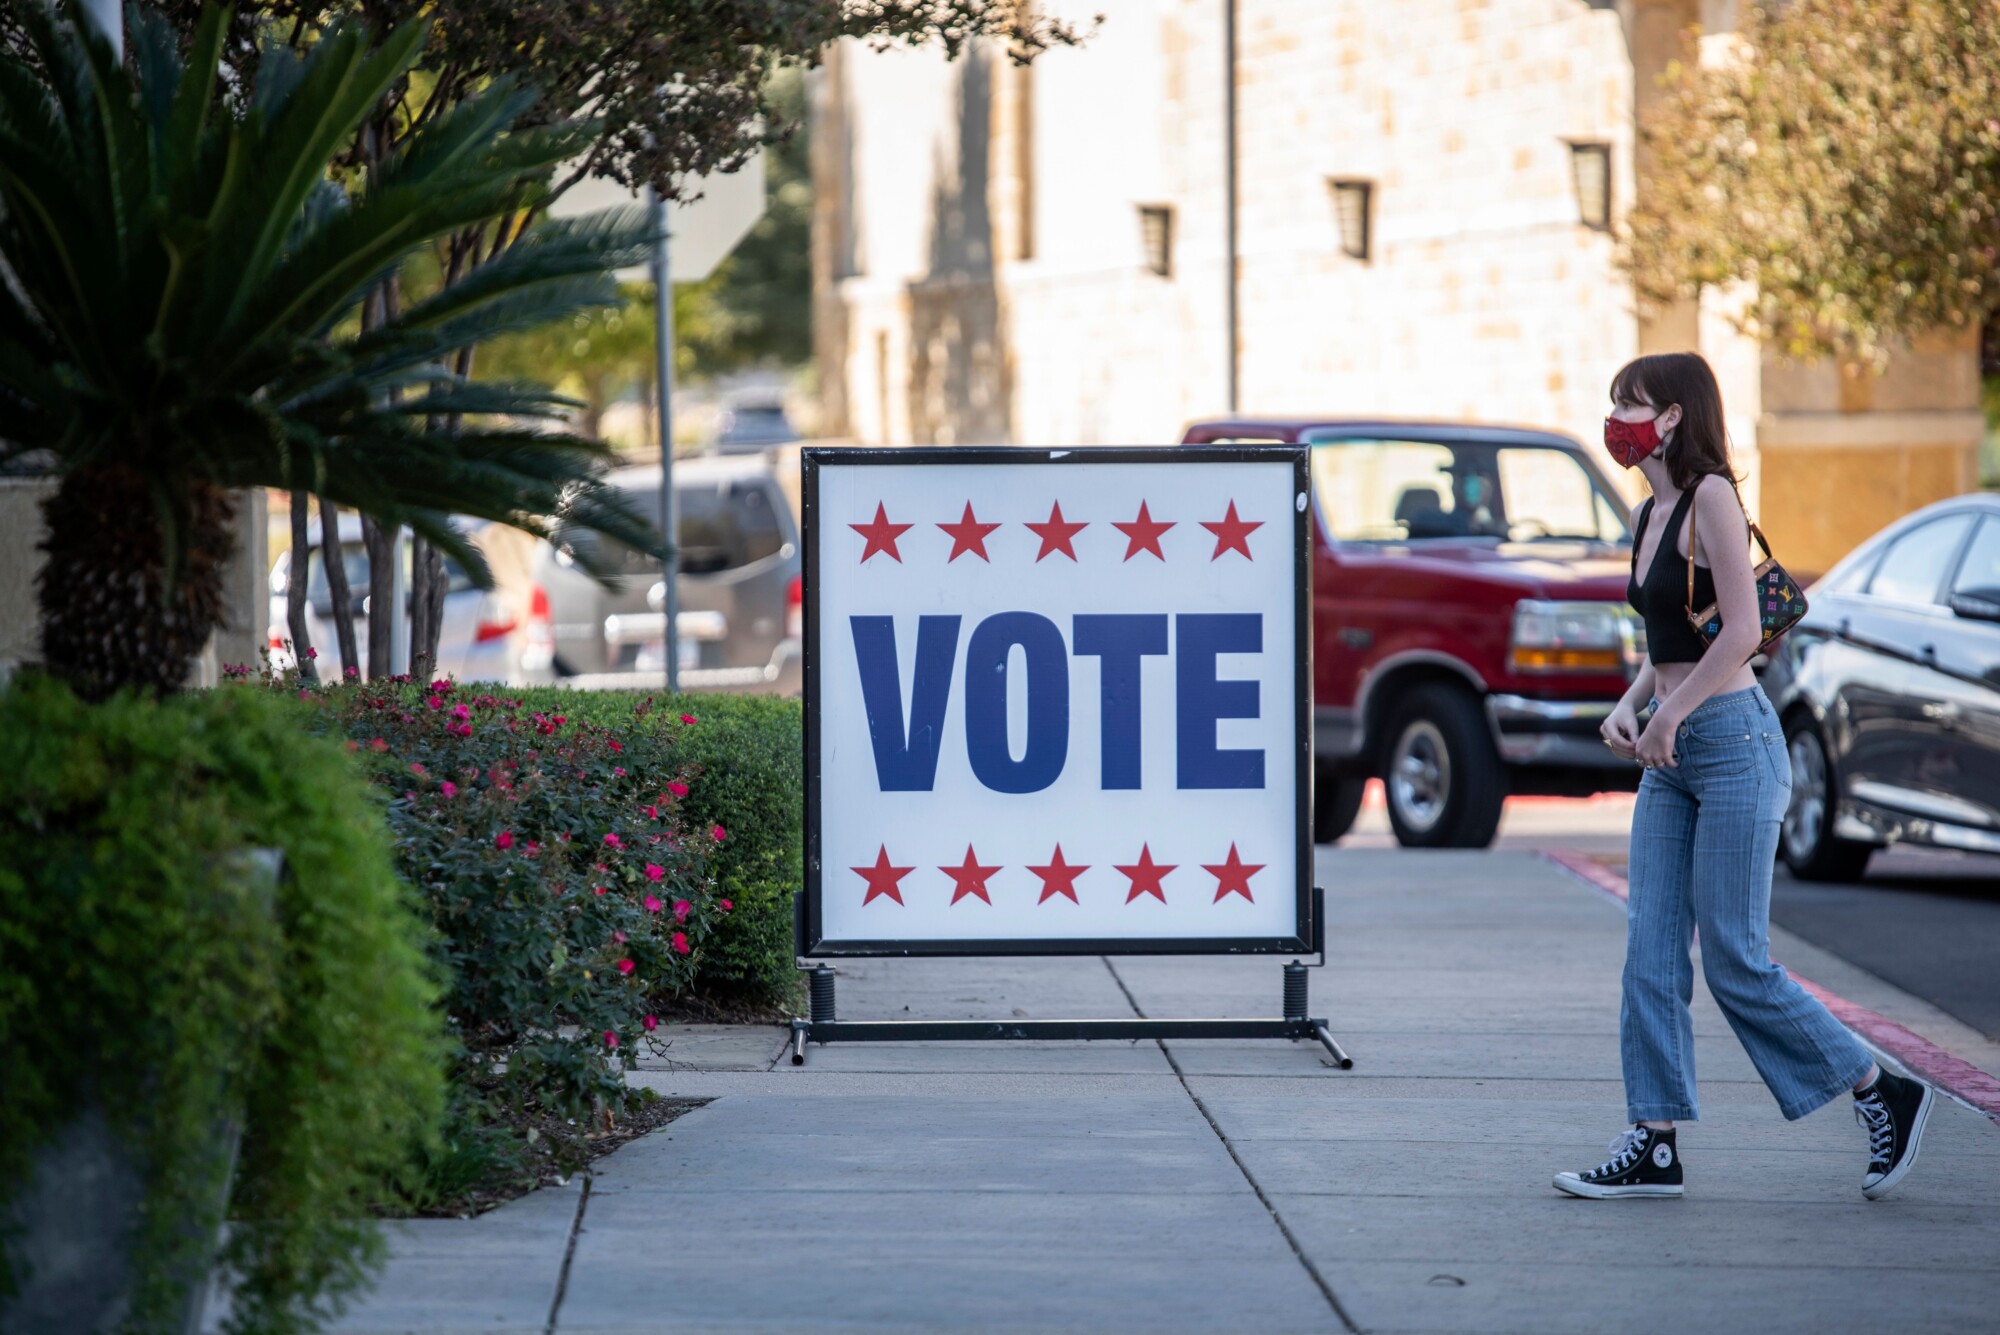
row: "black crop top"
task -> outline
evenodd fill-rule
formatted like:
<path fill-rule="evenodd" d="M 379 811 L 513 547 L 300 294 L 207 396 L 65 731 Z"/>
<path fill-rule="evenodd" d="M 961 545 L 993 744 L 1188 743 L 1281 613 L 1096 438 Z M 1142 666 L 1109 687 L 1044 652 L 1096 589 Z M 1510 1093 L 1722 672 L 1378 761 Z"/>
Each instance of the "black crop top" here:
<path fill-rule="evenodd" d="M 1695 633 L 1688 619 L 1687 571 L 1689 559 L 1678 552 L 1678 535 L 1693 501 L 1693 487 L 1684 491 L 1671 514 L 1642 583 L 1637 572 L 1639 549 L 1653 510 L 1653 498 L 1647 498 L 1641 509 L 1634 538 L 1631 577 L 1628 582 L 1628 601 L 1644 620 L 1649 658 L 1654 664 L 1696 662 L 1703 656 L 1706 646 Z M 1713 577 L 1708 566 L 1696 564 L 1693 606 L 1698 609 L 1711 607 L 1716 601 Z"/>

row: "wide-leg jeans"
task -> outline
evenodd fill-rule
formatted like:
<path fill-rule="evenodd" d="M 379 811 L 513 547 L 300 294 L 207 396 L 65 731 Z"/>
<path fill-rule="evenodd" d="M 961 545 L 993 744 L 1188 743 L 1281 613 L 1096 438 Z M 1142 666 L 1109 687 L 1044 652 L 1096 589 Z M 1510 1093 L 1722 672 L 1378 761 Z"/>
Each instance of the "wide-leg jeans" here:
<path fill-rule="evenodd" d="M 1714 697 L 1695 708 L 1676 733 L 1676 767 L 1650 769 L 1642 776 L 1631 830 L 1627 945 L 1621 1013 L 1621 1054 L 1630 1121 L 1698 1119 L 1692 1019 L 1693 968 L 1689 951 L 1698 927 L 1705 983 L 1787 1119 L 1801 1118 L 1858 1083 L 1872 1060 L 1858 1040 L 1769 956 L 1770 891 L 1780 826 L 1793 783 L 1783 729 L 1761 686 Z"/>

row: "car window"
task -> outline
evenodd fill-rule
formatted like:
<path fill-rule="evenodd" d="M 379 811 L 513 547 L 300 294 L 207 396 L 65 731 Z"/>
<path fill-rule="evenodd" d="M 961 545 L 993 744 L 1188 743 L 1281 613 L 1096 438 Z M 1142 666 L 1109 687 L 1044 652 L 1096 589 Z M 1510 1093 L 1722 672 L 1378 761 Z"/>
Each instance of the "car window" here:
<path fill-rule="evenodd" d="M 342 544 L 342 564 L 346 573 L 353 606 L 358 614 L 362 600 L 368 596 L 370 563 L 365 543 Z M 307 596 L 316 614 L 326 616 L 332 613 L 332 597 L 321 548 L 315 546 L 309 555 Z M 447 555 L 443 559 L 448 595 L 474 588 L 472 578 L 457 561 Z"/>
<path fill-rule="evenodd" d="M 777 554 L 786 543 L 785 530 L 776 507 L 784 503 L 782 495 L 763 479 L 752 478 L 676 485 L 681 572 L 689 574 L 713 574 L 735 569 Z M 621 575 L 634 576 L 659 575 L 659 564 L 652 558 L 607 538 L 603 543 Z M 651 497 L 634 497 L 645 504 Z"/>
<path fill-rule="evenodd" d="M 1951 593 L 2000 603 L 2000 518 L 1989 516 L 1983 520 L 1951 584 Z"/>
<path fill-rule="evenodd" d="M 1864 589 L 1879 560 L 1880 554 L 1879 549 L 1863 559 L 1851 561 L 1826 579 L 1823 591 L 1827 593 L 1847 594 L 1860 592 Z"/>
<path fill-rule="evenodd" d="M 1910 604 L 1935 604 L 1944 575 L 1974 517 L 1969 514 L 1958 514 L 1930 521 L 1898 537 L 1886 550 L 1866 588 L 1869 596 Z"/>
<path fill-rule="evenodd" d="M 1488 538 L 1501 541 L 1590 540 L 1618 543 L 1630 542 L 1629 526 L 1622 509 L 1571 451 L 1555 447 L 1415 441 L 1353 439 L 1316 442 L 1312 454 L 1313 487 L 1330 537 L 1344 541 L 1405 541 L 1438 538 Z"/>

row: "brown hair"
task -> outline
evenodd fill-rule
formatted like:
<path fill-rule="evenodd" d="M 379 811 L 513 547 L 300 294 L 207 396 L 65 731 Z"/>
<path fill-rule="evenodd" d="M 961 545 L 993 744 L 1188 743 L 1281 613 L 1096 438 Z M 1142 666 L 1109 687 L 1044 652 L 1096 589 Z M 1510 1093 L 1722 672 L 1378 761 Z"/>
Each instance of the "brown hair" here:
<path fill-rule="evenodd" d="M 1735 484 L 1740 481 L 1731 465 L 1720 390 L 1710 366 L 1700 355 L 1686 351 L 1642 356 L 1627 363 L 1615 376 L 1609 392 L 1615 404 L 1652 405 L 1662 410 L 1677 403 L 1683 412 L 1664 457 L 1673 485 L 1684 491 L 1708 473 L 1720 474 Z"/>

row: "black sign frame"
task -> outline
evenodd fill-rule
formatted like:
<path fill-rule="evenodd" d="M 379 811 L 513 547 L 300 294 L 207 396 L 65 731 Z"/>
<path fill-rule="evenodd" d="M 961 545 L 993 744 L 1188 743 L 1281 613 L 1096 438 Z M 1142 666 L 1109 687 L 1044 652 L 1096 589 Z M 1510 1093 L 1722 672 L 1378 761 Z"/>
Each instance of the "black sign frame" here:
<path fill-rule="evenodd" d="M 806 447 L 801 450 L 801 525 L 803 557 L 805 848 L 804 888 L 796 921 L 797 953 L 805 958 L 1145 955 L 1265 955 L 1318 953 L 1324 924 L 1316 922 L 1312 829 L 1312 575 L 1313 539 L 1309 445 L 1192 445 L 1164 447 L 1085 447 L 1059 450 L 1019 447 Z M 830 940 L 824 935 L 821 908 L 825 885 L 821 834 L 821 672 L 819 596 L 820 471 L 822 467 L 941 465 L 972 467 L 1048 465 L 1273 464 L 1283 459 L 1291 467 L 1295 494 L 1308 502 L 1294 507 L 1291 529 L 1293 543 L 1294 721 L 1295 932 L 1290 936 L 1250 937 L 930 939 L 922 940 Z"/>

